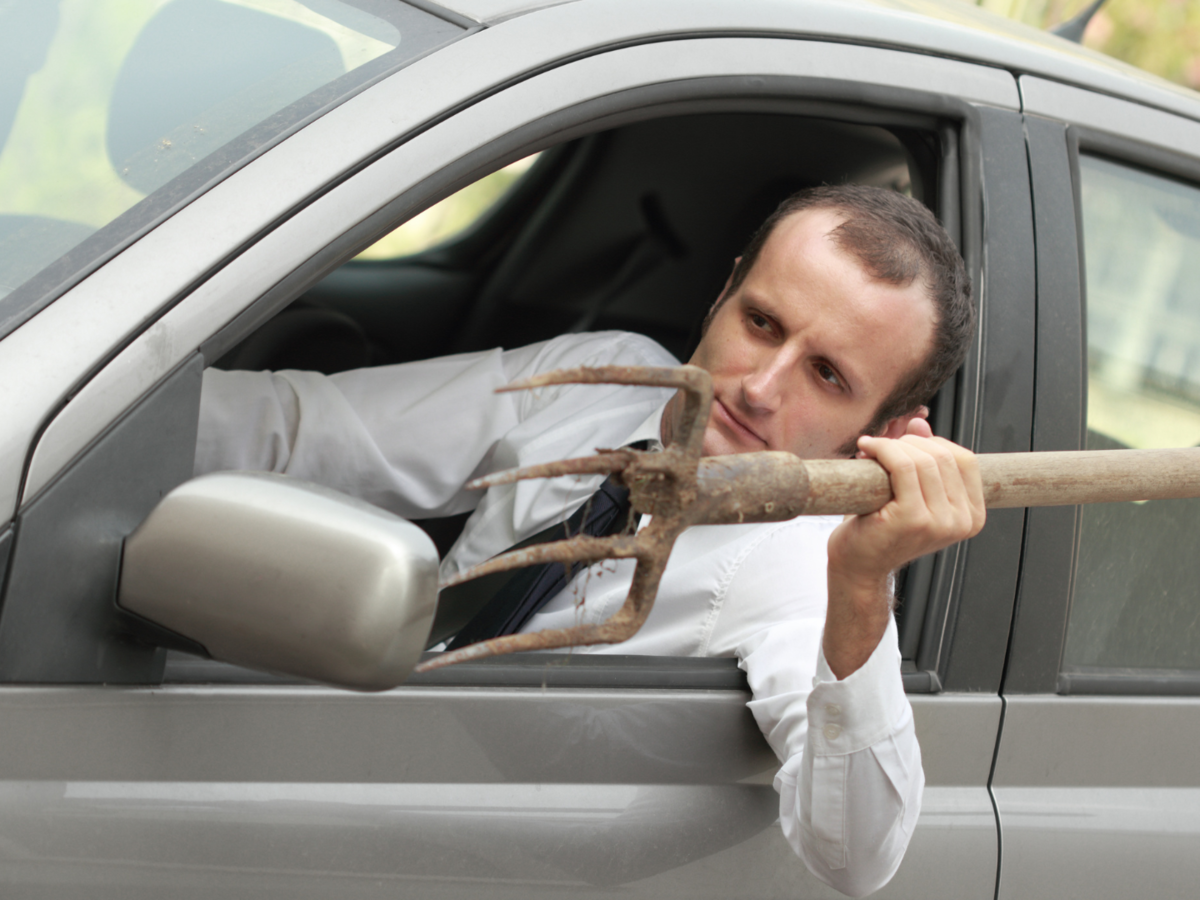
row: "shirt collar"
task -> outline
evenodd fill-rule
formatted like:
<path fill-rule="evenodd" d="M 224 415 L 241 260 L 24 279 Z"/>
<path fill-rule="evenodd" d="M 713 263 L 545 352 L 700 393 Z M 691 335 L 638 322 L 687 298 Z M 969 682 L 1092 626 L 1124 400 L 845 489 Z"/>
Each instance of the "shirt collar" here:
<path fill-rule="evenodd" d="M 639 427 L 635 429 L 623 443 L 622 447 L 641 441 L 646 441 L 648 445 L 648 450 L 652 452 L 659 452 L 664 448 L 661 439 L 661 423 L 667 404 L 671 401 L 666 401 L 647 417 Z"/>

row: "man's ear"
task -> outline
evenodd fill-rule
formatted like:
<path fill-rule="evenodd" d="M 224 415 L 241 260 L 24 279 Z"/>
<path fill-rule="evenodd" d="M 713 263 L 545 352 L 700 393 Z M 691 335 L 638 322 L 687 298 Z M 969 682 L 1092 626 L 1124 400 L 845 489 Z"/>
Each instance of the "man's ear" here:
<path fill-rule="evenodd" d="M 927 421 L 929 414 L 929 409 L 922 405 L 912 413 L 889 420 L 879 436 L 891 439 L 897 439 L 907 434 L 913 434 L 923 437 L 932 437 L 932 431 Z"/>

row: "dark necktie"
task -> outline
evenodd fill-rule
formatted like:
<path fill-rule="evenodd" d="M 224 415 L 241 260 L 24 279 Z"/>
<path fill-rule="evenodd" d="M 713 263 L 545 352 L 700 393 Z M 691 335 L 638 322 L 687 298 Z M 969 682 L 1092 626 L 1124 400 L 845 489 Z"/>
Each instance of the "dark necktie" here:
<path fill-rule="evenodd" d="M 581 562 L 568 564 L 553 562 L 527 567 L 517 571 L 458 633 L 445 649 L 450 650 L 492 638 L 517 633 L 531 617 L 566 586 L 585 565 Z M 562 539 L 580 534 L 602 537 L 622 532 L 630 523 L 629 489 L 608 478 L 593 496 L 566 521 L 543 531 L 533 539 L 522 543 L 517 547 Z M 443 592 L 439 602 L 453 601 L 448 595 L 455 587 Z"/>

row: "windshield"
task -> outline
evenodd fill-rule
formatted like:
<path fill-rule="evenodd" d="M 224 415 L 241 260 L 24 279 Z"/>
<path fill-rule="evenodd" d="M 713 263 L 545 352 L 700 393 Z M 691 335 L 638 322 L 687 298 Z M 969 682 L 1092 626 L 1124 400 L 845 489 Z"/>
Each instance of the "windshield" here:
<path fill-rule="evenodd" d="M 417 55 L 464 33 L 460 27 L 395 0 L 19 0 L 0 4 L 0 338 L 128 243 L 278 140 Z"/>

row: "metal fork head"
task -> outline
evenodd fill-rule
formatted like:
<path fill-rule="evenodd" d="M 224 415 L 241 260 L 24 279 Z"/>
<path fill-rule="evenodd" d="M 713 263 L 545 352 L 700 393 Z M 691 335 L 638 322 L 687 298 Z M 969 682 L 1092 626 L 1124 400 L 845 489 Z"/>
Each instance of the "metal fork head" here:
<path fill-rule="evenodd" d="M 688 507 L 696 501 L 698 465 L 712 398 L 711 378 L 705 370 L 693 366 L 671 367 L 603 366 L 558 370 L 506 385 L 501 391 L 525 390 L 560 384 L 618 384 L 675 387 L 679 391 L 665 414 L 673 417 L 663 452 L 651 453 L 629 449 L 599 450 L 597 455 L 502 472 L 472 481 L 467 487 L 481 489 L 528 479 L 583 474 L 610 474 L 628 486 L 633 511 L 653 516 L 649 525 L 635 534 L 603 538 L 580 535 L 566 540 L 536 545 L 499 555 L 446 581 L 443 588 L 492 573 L 548 562 L 598 562 L 605 559 L 637 559 L 631 587 L 623 606 L 604 623 L 497 637 L 439 655 L 418 665 L 415 671 L 423 672 L 465 661 L 507 653 L 619 642 L 628 639 L 641 628 L 652 608 L 662 574 L 677 536 L 689 526 Z"/>

